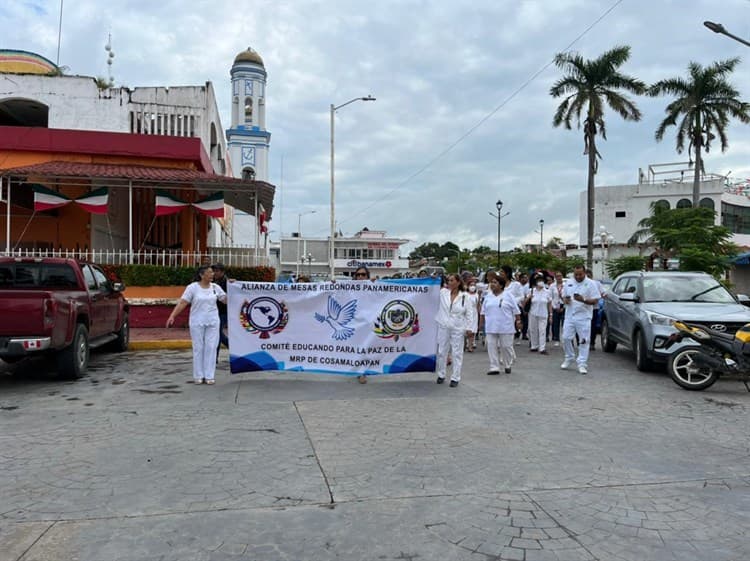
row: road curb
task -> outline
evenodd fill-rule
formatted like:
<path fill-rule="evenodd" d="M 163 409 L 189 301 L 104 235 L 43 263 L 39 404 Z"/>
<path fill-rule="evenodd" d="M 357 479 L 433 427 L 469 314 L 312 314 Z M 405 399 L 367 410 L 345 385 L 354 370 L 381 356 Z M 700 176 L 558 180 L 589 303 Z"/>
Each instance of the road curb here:
<path fill-rule="evenodd" d="M 130 351 L 145 350 L 158 350 L 162 349 L 169 350 L 179 350 L 192 348 L 192 343 L 188 340 L 162 340 L 158 341 L 130 341 L 128 348 Z"/>

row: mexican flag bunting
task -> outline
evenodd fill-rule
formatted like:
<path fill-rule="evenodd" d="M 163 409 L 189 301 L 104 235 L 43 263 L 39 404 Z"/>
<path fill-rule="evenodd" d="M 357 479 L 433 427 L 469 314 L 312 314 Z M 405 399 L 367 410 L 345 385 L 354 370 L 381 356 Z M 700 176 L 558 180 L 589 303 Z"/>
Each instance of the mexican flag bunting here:
<path fill-rule="evenodd" d="M 71 202 L 71 199 L 63 194 L 52 190 L 40 185 L 33 185 L 32 187 L 34 194 L 34 211 L 36 212 L 49 210 L 61 207 Z"/>
<path fill-rule="evenodd" d="M 268 228 L 266 224 L 266 217 L 267 217 L 265 209 L 262 204 L 259 204 L 258 211 L 259 211 L 258 224 L 259 229 L 260 233 L 268 233 Z"/>
<path fill-rule="evenodd" d="M 178 213 L 190 205 L 176 198 L 167 192 L 160 190 L 156 192 L 155 209 L 155 215 L 158 217 Z"/>
<path fill-rule="evenodd" d="M 102 187 L 76 199 L 75 202 L 92 214 L 107 214 L 108 210 L 108 187 Z"/>
<path fill-rule="evenodd" d="M 224 218 L 224 203 L 223 192 L 218 192 L 206 198 L 192 204 L 198 211 L 209 216 L 217 218 Z"/>

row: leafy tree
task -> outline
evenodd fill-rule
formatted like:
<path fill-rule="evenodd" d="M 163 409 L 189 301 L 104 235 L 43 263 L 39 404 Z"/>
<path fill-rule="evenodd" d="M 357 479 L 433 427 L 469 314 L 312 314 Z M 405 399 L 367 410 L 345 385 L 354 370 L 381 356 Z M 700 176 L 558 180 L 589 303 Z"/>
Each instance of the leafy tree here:
<path fill-rule="evenodd" d="M 438 253 L 440 246 L 437 242 L 429 242 L 421 245 L 415 248 L 409 255 L 409 259 L 428 258 L 434 258 L 438 257 Z"/>
<path fill-rule="evenodd" d="M 656 141 L 661 141 L 667 128 L 671 126 L 677 126 L 676 147 L 678 154 L 683 152 L 686 139 L 688 140 L 688 152 L 695 156 L 694 163 L 695 168 L 692 198 L 694 207 L 698 207 L 700 196 L 700 176 L 705 172 L 703 163 L 702 150 L 709 152 L 712 140 L 718 135 L 720 139 L 722 153 L 728 148 L 727 131 L 730 116 L 744 123 L 750 122 L 750 104 L 741 101 L 739 91 L 730 84 L 727 78 L 741 61 L 738 57 L 727 60 L 716 62 L 704 68 L 696 62 L 690 62 L 688 69 L 690 75 L 686 78 L 669 78 L 655 83 L 648 90 L 648 95 L 655 96 L 668 94 L 676 97 L 666 108 L 666 116 L 655 132 Z"/>
<path fill-rule="evenodd" d="M 737 247 L 730 241 L 732 233 L 727 227 L 714 225 L 715 213 L 712 209 L 702 207 L 669 209 L 652 203 L 650 215 L 639 222 L 639 230 L 631 237 L 631 241 L 646 238 L 656 245 L 666 254 L 676 256 L 680 259 L 680 269 L 705 271 L 717 277 L 731 266 L 730 260 L 737 252 Z"/>
<path fill-rule="evenodd" d="M 630 271 L 640 271 L 644 269 L 645 263 L 645 258 L 642 256 L 627 255 L 629 256 L 623 256 L 613 259 L 607 261 L 605 265 L 606 270 L 610 278 L 614 279 L 621 274 Z"/>
<path fill-rule="evenodd" d="M 481 245 L 471 251 L 473 254 L 478 255 L 482 255 L 492 253 L 493 251 L 490 247 L 482 245 Z"/>
<path fill-rule="evenodd" d="M 565 245 L 563 241 L 560 237 L 555 236 L 549 239 L 546 245 L 545 244 L 546 249 L 562 249 Z"/>
<path fill-rule="evenodd" d="M 634 103 L 620 92 L 624 91 L 636 94 L 644 94 L 647 88 L 644 82 L 620 72 L 619 68 L 628 60 L 630 53 L 630 46 L 618 46 L 604 53 L 599 58 L 587 60 L 575 53 L 559 53 L 555 58 L 555 65 L 564 72 L 564 76 L 554 84 L 550 90 L 550 95 L 555 98 L 566 96 L 557 109 L 552 123 L 556 127 L 562 125 L 570 131 L 574 118 L 581 129 L 581 113 L 585 110 L 585 117 L 583 121 L 584 143 L 584 155 L 588 155 L 587 208 L 587 263 L 590 268 L 593 262 L 594 231 L 595 183 L 594 179 L 598 169 L 598 160 L 601 156 L 596 147 L 596 137 L 598 133 L 606 140 L 604 109 L 606 104 L 624 119 L 636 121 L 641 120 L 641 113 Z"/>

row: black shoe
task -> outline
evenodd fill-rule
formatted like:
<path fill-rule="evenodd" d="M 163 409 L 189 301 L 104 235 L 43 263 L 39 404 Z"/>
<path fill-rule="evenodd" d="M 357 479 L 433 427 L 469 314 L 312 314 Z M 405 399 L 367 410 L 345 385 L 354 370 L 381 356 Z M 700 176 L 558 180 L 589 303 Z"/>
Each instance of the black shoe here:
<path fill-rule="evenodd" d="M 443 384 L 445 380 L 445 378 L 443 377 L 437 377 L 436 383 L 439 384 Z"/>
<path fill-rule="evenodd" d="M 506 374 L 510 374 L 511 373 L 511 369 L 510 367 L 506 367 L 504 370 L 504 371 Z"/>
<path fill-rule="evenodd" d="M 492 370 L 487 372 L 487 375 L 499 375 L 499 371 L 496 370 Z"/>
<path fill-rule="evenodd" d="M 451 379 L 449 386 L 452 388 L 457 387 L 459 383 L 458 381 L 452 380 Z"/>

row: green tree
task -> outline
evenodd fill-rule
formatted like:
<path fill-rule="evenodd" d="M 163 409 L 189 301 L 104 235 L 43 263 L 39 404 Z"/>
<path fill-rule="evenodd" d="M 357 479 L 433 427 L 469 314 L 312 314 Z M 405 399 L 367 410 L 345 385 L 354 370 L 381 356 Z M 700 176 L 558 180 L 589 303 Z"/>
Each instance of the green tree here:
<path fill-rule="evenodd" d="M 717 277 L 731 266 L 730 260 L 737 252 L 737 247 L 730 242 L 732 233 L 727 227 L 715 225 L 715 210 L 701 207 L 669 209 L 652 203 L 650 215 L 639 222 L 639 230 L 631 237 L 630 242 L 645 238 L 657 245 L 664 253 L 680 258 L 680 270 L 698 270 L 707 272 Z"/>
<path fill-rule="evenodd" d="M 607 261 L 605 265 L 606 270 L 610 278 L 614 279 L 621 274 L 630 271 L 640 271 L 644 269 L 645 263 L 645 258 L 641 256 L 627 255 L 612 259 Z"/>
<path fill-rule="evenodd" d="M 677 126 L 676 147 L 678 154 L 683 152 L 686 139 L 688 142 L 688 152 L 696 157 L 690 162 L 695 166 L 692 198 L 694 207 L 698 207 L 700 196 L 700 177 L 704 170 L 702 151 L 709 152 L 712 140 L 718 134 L 721 144 L 722 153 L 728 148 L 727 127 L 731 116 L 745 123 L 750 122 L 750 105 L 740 100 L 740 94 L 729 82 L 727 78 L 739 63 L 740 58 L 733 58 L 728 60 L 716 62 L 704 68 L 696 62 L 690 62 L 688 69 L 690 75 L 686 78 L 669 78 L 655 83 L 647 90 L 650 96 L 671 95 L 676 98 L 665 109 L 667 115 L 655 132 L 656 141 L 662 141 L 667 127 Z"/>
<path fill-rule="evenodd" d="M 606 140 L 604 109 L 607 105 L 625 120 L 637 121 L 641 119 L 641 113 L 634 103 L 620 92 L 639 94 L 645 93 L 647 88 L 644 82 L 620 72 L 619 68 L 628 60 L 630 53 L 630 46 L 618 46 L 604 53 L 599 58 L 587 60 L 577 54 L 569 53 L 559 53 L 555 58 L 555 65 L 564 72 L 564 76 L 554 84 L 550 90 L 550 95 L 555 98 L 566 96 L 557 109 L 552 123 L 556 127 L 562 125 L 570 131 L 574 118 L 581 129 L 581 115 L 585 110 L 585 117 L 583 121 L 584 143 L 584 155 L 588 155 L 587 207 L 587 262 L 589 269 L 593 262 L 593 253 L 595 193 L 595 178 L 598 168 L 598 160 L 601 156 L 596 147 L 596 137 L 599 133 Z"/>

